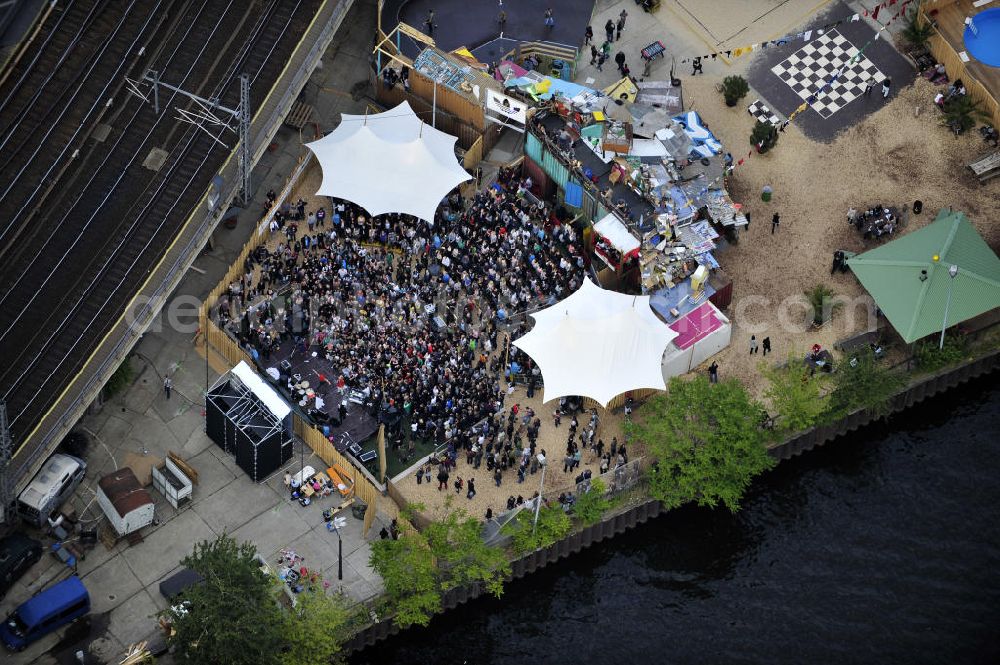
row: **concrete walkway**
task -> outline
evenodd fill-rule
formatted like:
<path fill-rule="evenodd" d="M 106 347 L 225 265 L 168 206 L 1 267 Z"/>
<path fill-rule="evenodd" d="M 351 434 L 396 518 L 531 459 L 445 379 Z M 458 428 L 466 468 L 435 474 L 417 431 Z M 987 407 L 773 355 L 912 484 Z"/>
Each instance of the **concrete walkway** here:
<path fill-rule="evenodd" d="M 76 649 L 87 649 L 101 659 L 117 662 L 129 644 L 146 638 L 157 629 L 155 614 L 168 606 L 157 584 L 178 569 L 180 559 L 191 553 L 193 543 L 227 533 L 240 541 L 250 541 L 274 568 L 281 548 L 295 549 L 310 570 L 321 570 L 332 591 L 341 590 L 355 602 L 372 598 L 383 590 L 381 581 L 368 565 L 370 547 L 362 535 L 363 523 L 345 511 L 343 581 L 337 581 L 337 535 L 326 530 L 321 511 L 340 504 L 340 498 L 328 497 L 304 508 L 289 499 L 282 481 L 284 469 L 261 484 L 254 483 L 204 432 L 203 391 L 219 375 L 196 350 L 197 304 L 220 280 L 239 253 L 263 211 L 263 204 L 241 213 L 237 230 L 218 229 L 213 249 L 199 256 L 160 318 L 138 344 L 132 362 L 136 378 L 131 386 L 82 420 L 78 427 L 91 435 L 87 478 L 71 502 L 84 521 L 96 526 L 101 515 L 93 492 L 100 477 L 127 463 L 127 457 L 163 456 L 174 450 L 198 471 L 199 480 L 190 503 L 175 511 L 152 487 L 159 524 L 142 530 L 144 541 L 132 546 L 120 541 L 111 551 L 99 542 L 78 565 L 78 572 L 91 594 L 93 609 L 89 620 L 41 639 L 19 655 L 4 654 L 5 664 L 66 662 Z M 364 102 L 354 101 L 349 92 L 353 82 L 364 80 L 375 22 L 374 1 L 358 0 L 302 96 L 317 108 L 320 131 L 333 128 L 341 112 L 363 112 Z M 282 127 L 271 149 L 255 168 L 256 200 L 262 203 L 269 188 L 279 192 L 303 151 L 298 131 Z M 51 557 L 46 555 L 10 591 L 0 605 L 2 616 L 52 583 L 68 576 L 71 571 Z M 297 449 L 287 468 L 296 473 L 303 462 L 322 468 L 323 464 L 309 449 Z M 167 400 L 162 387 L 166 372 L 173 378 L 173 395 Z M 377 538 L 381 526 L 377 521 L 369 536 Z M 305 129 L 304 140 L 313 140 L 312 129 Z M 37 535 L 47 546 L 53 539 Z"/>

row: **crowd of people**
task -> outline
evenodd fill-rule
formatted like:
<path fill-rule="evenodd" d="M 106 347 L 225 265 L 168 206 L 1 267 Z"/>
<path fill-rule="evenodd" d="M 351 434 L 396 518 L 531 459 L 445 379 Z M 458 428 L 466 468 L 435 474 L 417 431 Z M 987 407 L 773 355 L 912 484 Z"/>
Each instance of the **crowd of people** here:
<path fill-rule="evenodd" d="M 408 422 L 412 437 L 441 443 L 463 433 L 471 437 L 470 427 L 502 409 L 505 395 L 500 380 L 512 358 L 531 376 L 532 361 L 509 347 L 510 337 L 502 335 L 498 323 L 530 308 L 551 304 L 577 290 L 584 278 L 584 262 L 575 231 L 525 193 L 525 184 L 513 170 L 502 170 L 497 184 L 466 201 L 456 192 L 447 198 L 431 222 L 393 213 L 372 219 L 350 203 L 333 200 L 329 216 L 324 208 L 307 213 L 303 201 L 278 214 L 270 229 L 280 242 L 260 246 L 248 257 L 244 278 L 233 282 L 217 307 L 220 318 L 261 365 L 277 364 L 274 354 L 284 342 L 294 344 L 294 352 L 325 358 L 330 375 L 317 371 L 319 393 L 361 391 L 372 403 L 397 409 Z"/>

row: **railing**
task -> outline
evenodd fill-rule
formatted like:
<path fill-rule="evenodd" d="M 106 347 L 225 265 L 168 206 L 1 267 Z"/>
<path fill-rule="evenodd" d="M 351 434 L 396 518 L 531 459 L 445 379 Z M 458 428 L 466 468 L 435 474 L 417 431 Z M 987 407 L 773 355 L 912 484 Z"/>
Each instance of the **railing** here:
<path fill-rule="evenodd" d="M 209 190 L 194 209 L 167 254 L 187 235 L 187 240 L 167 269 L 163 270 L 165 256 L 91 357 L 97 357 L 105 340 L 111 339 L 120 328 L 125 325 L 117 341 L 67 406 L 54 404 L 50 414 L 57 409 L 60 413 L 58 419 L 48 427 L 42 438 L 18 463 L 12 472 L 19 483 L 25 482 L 43 458 L 77 421 L 127 355 L 161 309 L 169 296 L 207 241 L 233 199 L 241 183 L 236 162 L 231 153 L 218 173 L 231 186 L 214 211 L 208 213 L 192 232 L 191 225 L 199 209 L 206 205 Z M 280 84 L 287 87 L 279 102 L 265 105 L 272 106 L 271 113 L 261 120 L 262 106 L 252 121 L 259 129 L 254 135 L 253 163 L 257 161 L 266 149 L 288 111 L 329 44 L 353 0 L 324 0 L 295 51 L 265 98 L 269 100 Z M 154 277 L 159 285 L 136 312 L 131 308 Z M 311 38 L 315 40 L 306 57 L 298 56 L 299 48 Z M 297 63 L 290 81 L 285 80 L 292 63 Z M 76 377 L 82 377 L 87 370 L 86 365 Z M 130 320 L 126 325 L 126 314 L 131 314 Z M 48 413 L 39 425 L 44 426 Z M 325 15 L 325 23 L 318 22 Z"/>
<path fill-rule="evenodd" d="M 575 76 L 579 53 L 579 48 L 554 42 L 538 41 L 530 42 L 520 42 L 515 49 L 511 50 L 501 59 L 512 60 L 516 57 L 523 58 L 530 55 L 541 56 L 545 64 L 549 65 L 554 60 L 561 60 L 570 66 L 570 80 Z"/>

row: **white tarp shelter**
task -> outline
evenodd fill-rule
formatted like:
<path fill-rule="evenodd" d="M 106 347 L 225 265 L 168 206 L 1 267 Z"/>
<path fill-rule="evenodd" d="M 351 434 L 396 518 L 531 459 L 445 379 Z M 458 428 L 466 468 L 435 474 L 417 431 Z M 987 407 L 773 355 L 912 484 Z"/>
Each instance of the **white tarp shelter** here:
<path fill-rule="evenodd" d="M 472 178 L 458 162 L 453 148 L 457 138 L 423 123 L 405 101 L 396 107 L 380 114 L 358 115 L 342 114 L 341 123 L 334 131 L 317 141 L 307 144 L 316 156 L 322 168 L 323 178 L 317 194 L 345 199 L 360 205 L 372 216 L 393 212 L 409 214 L 431 222 L 439 203 L 453 188 Z"/>
<path fill-rule="evenodd" d="M 610 213 L 594 225 L 594 231 L 603 237 L 625 256 L 639 250 L 641 243 L 618 218 L 615 214 Z"/>
<path fill-rule="evenodd" d="M 665 390 L 661 364 L 664 350 L 677 333 L 658 319 L 650 308 L 648 296 L 631 296 L 604 290 L 586 280 L 582 288 L 561 302 L 533 314 L 536 324 L 531 331 L 514 342 L 515 346 L 532 358 L 540 369 L 544 382 L 543 402 L 569 395 L 580 395 L 590 397 L 604 405 L 616 396 L 627 391 L 646 388 Z"/>

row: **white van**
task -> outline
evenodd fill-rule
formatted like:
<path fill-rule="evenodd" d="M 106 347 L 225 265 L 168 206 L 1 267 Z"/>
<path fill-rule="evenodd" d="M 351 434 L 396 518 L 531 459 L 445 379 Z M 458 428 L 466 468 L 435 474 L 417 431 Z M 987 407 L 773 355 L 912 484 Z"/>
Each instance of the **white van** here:
<path fill-rule="evenodd" d="M 82 459 L 66 454 L 58 453 L 51 456 L 45 463 L 42 468 L 18 498 L 18 513 L 26 523 L 39 527 L 43 527 L 48 519 L 76 489 L 84 477 L 86 470 L 86 464 Z"/>

